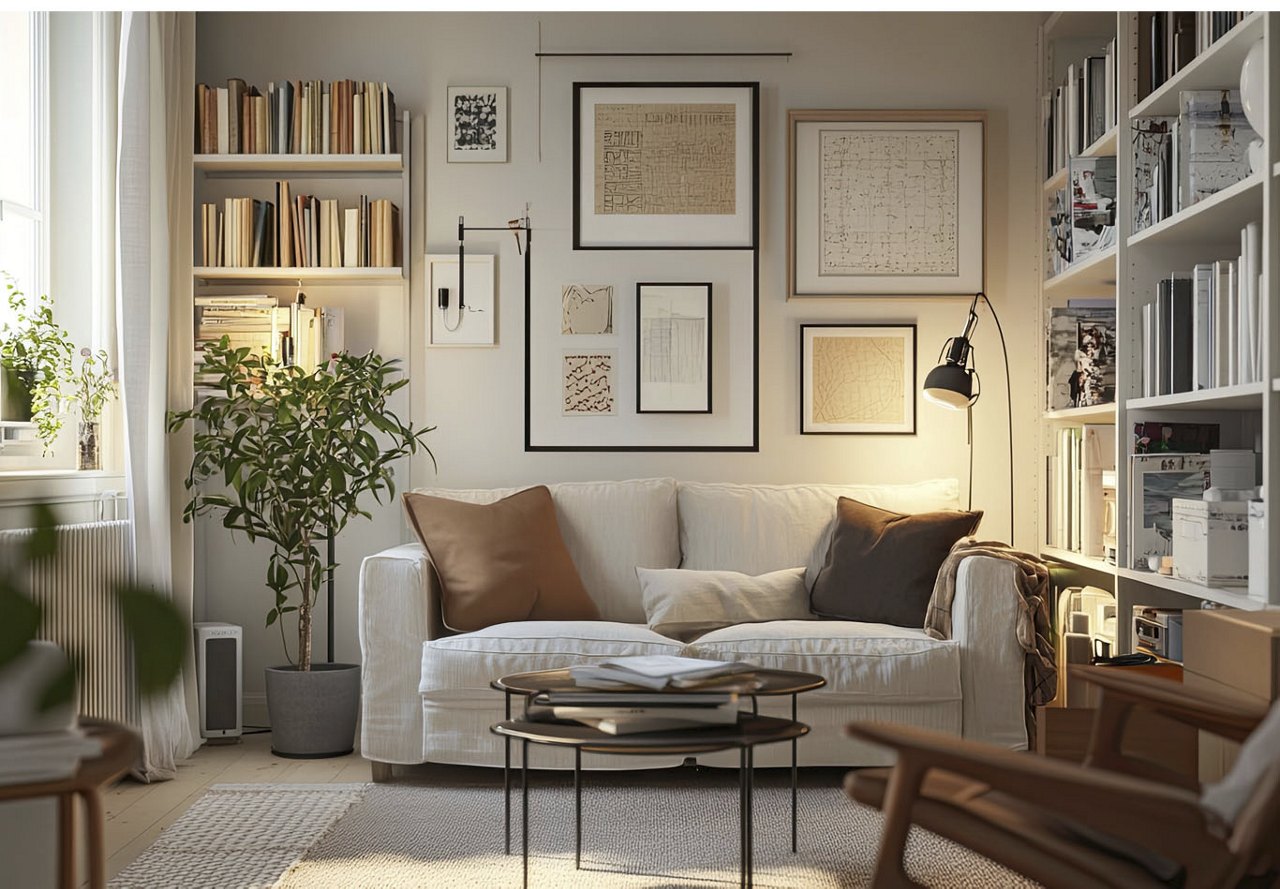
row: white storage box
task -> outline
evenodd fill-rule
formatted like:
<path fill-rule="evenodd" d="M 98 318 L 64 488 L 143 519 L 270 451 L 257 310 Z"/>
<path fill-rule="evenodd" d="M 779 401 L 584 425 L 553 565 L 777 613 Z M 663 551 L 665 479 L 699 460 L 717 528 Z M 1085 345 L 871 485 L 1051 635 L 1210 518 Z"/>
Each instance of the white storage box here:
<path fill-rule="evenodd" d="M 1214 502 L 1189 499 L 1172 499 L 1173 532 L 1172 549 L 1175 576 L 1193 582 L 1213 586 L 1247 586 L 1249 569 L 1248 503 L 1241 501 Z"/>
<path fill-rule="evenodd" d="M 1265 501 L 1250 501 L 1248 505 L 1249 573 L 1248 593 L 1250 598 L 1263 602 L 1268 601 L 1266 566 L 1267 544 L 1265 509 Z"/>

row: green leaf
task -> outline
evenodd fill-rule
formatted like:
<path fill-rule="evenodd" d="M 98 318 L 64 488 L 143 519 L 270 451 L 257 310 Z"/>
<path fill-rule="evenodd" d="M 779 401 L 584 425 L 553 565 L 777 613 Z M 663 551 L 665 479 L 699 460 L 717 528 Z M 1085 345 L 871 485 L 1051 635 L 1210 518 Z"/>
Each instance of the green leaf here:
<path fill-rule="evenodd" d="M 36 637 L 42 614 L 40 606 L 26 597 L 13 586 L 11 579 L 5 577 L 0 583 L 0 668 L 6 666 L 24 653 L 27 643 Z"/>
<path fill-rule="evenodd" d="M 63 667 L 59 673 L 46 685 L 38 699 L 37 708 L 39 712 L 44 713 L 74 701 L 77 685 L 77 669 L 72 663 L 68 662 Z"/>
<path fill-rule="evenodd" d="M 26 542 L 26 557 L 33 562 L 52 556 L 56 551 L 58 542 L 57 526 L 58 522 L 55 511 L 52 506 L 44 502 L 37 502 L 33 507 L 32 526 L 33 530 Z"/>
<path fill-rule="evenodd" d="M 126 633 L 133 643 L 136 682 L 142 695 L 151 695 L 166 690 L 180 672 L 188 636 L 190 629 L 172 602 L 150 589 L 132 584 L 121 584 L 115 588 L 114 592 L 120 607 Z"/>
<path fill-rule="evenodd" d="M 277 608 L 272 608 L 267 614 L 266 622 L 265 626 L 268 627 L 272 626 L 276 621 L 279 616 L 279 612 Z"/>

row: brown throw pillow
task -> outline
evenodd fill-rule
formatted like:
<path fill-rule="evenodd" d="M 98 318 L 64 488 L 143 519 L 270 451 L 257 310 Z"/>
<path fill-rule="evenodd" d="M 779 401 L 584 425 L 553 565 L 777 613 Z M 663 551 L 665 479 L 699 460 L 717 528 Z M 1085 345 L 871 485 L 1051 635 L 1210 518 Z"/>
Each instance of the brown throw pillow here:
<path fill-rule="evenodd" d="M 550 492 L 545 486 L 537 486 L 484 506 L 416 493 L 404 494 L 405 506 L 415 530 L 431 557 L 442 586 L 442 616 L 446 627 L 465 633 L 512 620 L 599 620 L 599 611 L 584 587 L 561 536 Z"/>
<path fill-rule="evenodd" d="M 983 512 L 946 511 L 905 515 L 871 506 L 849 498 L 839 497 L 837 517 L 826 559 L 811 592 L 811 611 L 824 617 L 922 628 L 938 571 L 955 541 L 975 532 Z"/>

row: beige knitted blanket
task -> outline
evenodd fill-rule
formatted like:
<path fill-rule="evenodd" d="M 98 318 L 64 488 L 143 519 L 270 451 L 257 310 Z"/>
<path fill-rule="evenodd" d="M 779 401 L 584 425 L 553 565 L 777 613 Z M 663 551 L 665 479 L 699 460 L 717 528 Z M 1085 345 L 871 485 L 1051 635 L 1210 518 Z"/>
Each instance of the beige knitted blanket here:
<path fill-rule="evenodd" d="M 1049 575 L 1047 565 L 1035 556 L 1014 550 L 999 541 L 980 541 L 969 537 L 956 541 L 939 572 L 926 615 L 924 629 L 931 637 L 944 640 L 952 637 L 952 604 L 955 596 L 957 571 L 961 562 L 970 556 L 986 556 L 1010 562 L 1017 566 L 1016 584 L 1021 600 L 1016 632 L 1026 659 L 1025 680 L 1028 730 L 1034 739 L 1035 707 L 1053 700 L 1057 687 L 1057 669 L 1049 616 Z"/>

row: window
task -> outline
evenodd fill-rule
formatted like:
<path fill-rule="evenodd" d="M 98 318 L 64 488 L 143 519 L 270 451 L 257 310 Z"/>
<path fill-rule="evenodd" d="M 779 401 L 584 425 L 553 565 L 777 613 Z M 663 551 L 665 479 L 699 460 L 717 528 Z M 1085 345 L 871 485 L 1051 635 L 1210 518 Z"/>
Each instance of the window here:
<path fill-rule="evenodd" d="M 45 161 L 46 103 L 45 48 L 46 16 L 41 13 L 0 11 L 0 83 L 7 85 L 0 92 L 0 159 L 0 270 L 11 274 L 28 297 L 40 294 L 45 286 Z M 0 326 L 8 319 L 8 306 L 0 299 Z"/>

